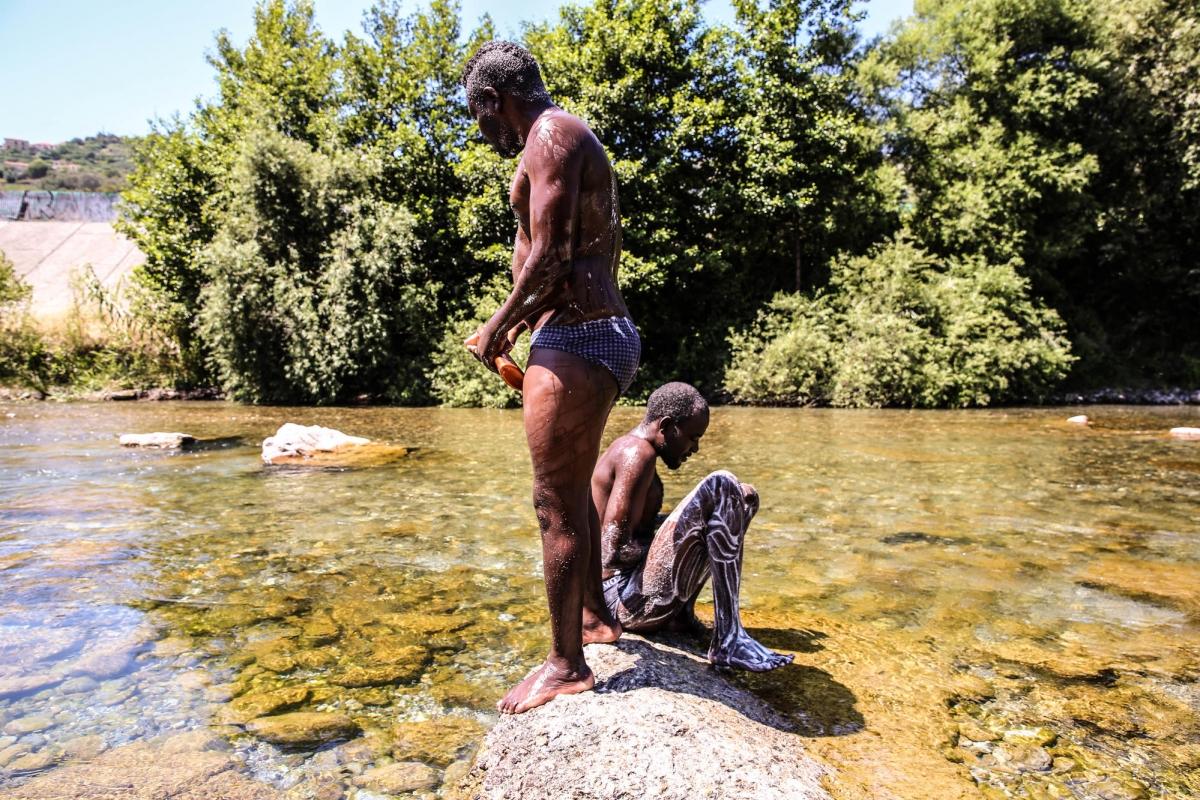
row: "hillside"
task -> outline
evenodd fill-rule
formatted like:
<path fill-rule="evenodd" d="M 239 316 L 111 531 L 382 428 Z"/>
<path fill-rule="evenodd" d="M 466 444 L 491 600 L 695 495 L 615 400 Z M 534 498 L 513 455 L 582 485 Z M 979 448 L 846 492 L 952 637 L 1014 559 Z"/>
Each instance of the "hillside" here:
<path fill-rule="evenodd" d="M 0 147 L 0 164 L 4 176 L 0 188 L 13 190 L 32 189 L 107 192 L 116 192 L 124 189 L 126 177 L 132 169 L 132 147 L 137 137 L 125 137 L 104 133 L 84 138 L 77 138 L 58 144 L 34 143 L 14 138 L 4 138 Z"/>

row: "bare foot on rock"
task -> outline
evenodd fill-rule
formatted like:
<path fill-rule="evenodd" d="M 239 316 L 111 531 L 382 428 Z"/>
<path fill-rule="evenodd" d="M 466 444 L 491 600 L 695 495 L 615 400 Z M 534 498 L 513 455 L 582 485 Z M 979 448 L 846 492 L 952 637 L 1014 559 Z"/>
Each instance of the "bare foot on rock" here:
<path fill-rule="evenodd" d="M 710 651 L 709 660 L 714 666 L 726 668 L 737 668 L 757 672 L 763 672 L 776 669 L 792 662 L 795 656 L 779 654 L 768 649 L 747 634 L 741 633 L 729 647 Z"/>
<path fill-rule="evenodd" d="M 593 643 L 613 643 L 619 639 L 623 631 L 620 624 L 606 608 L 602 615 L 592 611 L 585 607 L 582 616 L 582 643 L 585 645 Z"/>
<path fill-rule="evenodd" d="M 507 693 L 497 706 L 500 712 L 506 714 L 519 714 L 547 703 L 558 695 L 576 694 L 593 688 L 595 681 L 593 673 L 581 658 L 577 667 L 570 666 L 565 660 L 548 658 L 547 661 L 527 675 L 525 679 Z"/>

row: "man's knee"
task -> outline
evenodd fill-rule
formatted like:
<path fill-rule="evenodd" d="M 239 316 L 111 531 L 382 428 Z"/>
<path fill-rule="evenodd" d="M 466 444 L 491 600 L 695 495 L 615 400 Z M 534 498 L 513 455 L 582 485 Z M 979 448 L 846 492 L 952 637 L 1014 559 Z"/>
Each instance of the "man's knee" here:
<path fill-rule="evenodd" d="M 711 473 L 705 477 L 704 482 L 708 484 L 713 492 L 719 494 L 728 494 L 741 497 L 741 484 L 732 472 L 725 470 L 719 470 Z"/>

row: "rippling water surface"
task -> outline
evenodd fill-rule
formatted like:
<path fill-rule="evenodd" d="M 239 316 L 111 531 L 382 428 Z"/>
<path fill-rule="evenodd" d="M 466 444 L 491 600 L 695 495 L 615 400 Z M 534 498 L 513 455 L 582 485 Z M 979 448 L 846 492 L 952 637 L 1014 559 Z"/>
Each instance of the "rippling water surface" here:
<path fill-rule="evenodd" d="M 519 412 L 431 409 L 284 409 L 200 403 L 42 404 L 0 407 L 0 789 L 124 743 L 204 727 L 230 740 L 254 776 L 299 791 L 322 772 L 342 774 L 397 758 L 460 772 L 504 689 L 539 660 L 548 643 L 536 528 L 528 501 L 530 476 Z M 716 409 L 701 451 L 680 471 L 664 475 L 669 504 L 711 469 L 727 468 L 758 487 L 764 501 L 745 553 L 744 615 L 753 632 L 773 647 L 797 653 L 796 664 L 774 674 L 737 679 L 792 718 L 814 753 L 838 769 L 830 788 L 840 797 L 1186 797 L 1200 789 L 1200 442 L 1172 440 L 1164 432 L 1174 425 L 1200 425 L 1200 410 L 1092 408 L 1093 427 L 1067 426 L 1065 409 L 947 412 Z M 257 445 L 285 421 L 319 424 L 413 448 L 403 459 L 351 469 L 263 467 Z M 252 719 L 297 711 L 345 714 L 365 732 L 337 764 L 326 746 L 282 749 L 246 732 Z M 187 452 L 121 449 L 119 433 L 182 430 L 204 441 Z M 635 423 L 637 412 L 618 408 L 608 426 L 610 438 Z"/>

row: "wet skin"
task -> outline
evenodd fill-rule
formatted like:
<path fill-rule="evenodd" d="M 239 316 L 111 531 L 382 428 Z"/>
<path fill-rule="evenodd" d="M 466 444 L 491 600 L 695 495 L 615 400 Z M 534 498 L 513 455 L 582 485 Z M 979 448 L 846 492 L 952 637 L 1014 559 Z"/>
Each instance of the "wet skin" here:
<path fill-rule="evenodd" d="M 663 500 L 662 482 L 656 471 L 659 458 L 671 469 L 677 469 L 696 452 L 709 423 L 709 410 L 703 409 L 680 422 L 669 417 L 645 421 L 610 445 L 593 471 L 591 491 L 594 505 L 601 510 L 601 545 L 604 577 L 633 570 L 644 564 L 642 575 L 676 576 L 676 534 L 711 526 L 711 521 L 694 528 L 674 528 L 676 514 L 655 530 Z M 731 527 L 719 525 L 704 535 L 709 554 L 708 566 L 713 582 L 715 628 L 708 654 L 713 665 L 759 671 L 775 669 L 791 662 L 793 657 L 772 652 L 753 639 L 742 626 L 739 610 L 743 524 L 737 539 L 718 542 L 713 538 Z M 695 593 L 668 619 L 638 626 L 626 618 L 629 629 L 647 633 L 657 630 L 680 630 L 699 635 L 707 631 L 694 614 Z M 723 496 L 739 508 L 737 516 L 747 523 L 758 510 L 759 500 L 753 485 L 737 483 L 729 473 L 723 473 L 728 490 Z"/>
<path fill-rule="evenodd" d="M 522 331 L 629 314 L 616 284 L 621 238 L 615 177 L 601 144 L 583 122 L 550 103 L 532 104 L 489 87 L 468 104 L 485 138 L 506 157 L 525 149 L 510 188 L 510 202 L 518 222 L 512 268 L 514 289 L 500 309 L 477 332 L 478 342 L 468 349 L 493 372 L 495 357 L 508 351 Z M 601 589 L 599 520 L 589 492 L 591 471 L 599 451 L 601 437 L 619 388 L 611 373 L 572 354 L 535 347 L 527 365 L 523 387 L 524 420 L 533 468 L 533 501 L 541 532 L 552 641 L 549 657 L 499 702 L 502 713 L 520 713 L 548 702 L 557 695 L 586 691 L 595 683 L 581 650 L 585 643 L 615 641 L 621 630 L 605 605 Z"/>

